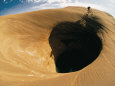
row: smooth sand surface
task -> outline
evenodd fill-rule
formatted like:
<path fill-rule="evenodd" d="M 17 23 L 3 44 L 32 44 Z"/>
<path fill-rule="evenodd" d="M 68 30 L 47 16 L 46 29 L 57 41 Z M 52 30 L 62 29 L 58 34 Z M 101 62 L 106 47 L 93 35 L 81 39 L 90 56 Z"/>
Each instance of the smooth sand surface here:
<path fill-rule="evenodd" d="M 83 15 L 87 13 L 87 8 L 79 7 L 65 7 L 67 8 L 57 9 L 53 9 L 43 10 L 25 13 L 12 15 L 2 16 L 0 18 L 0 86 L 115 86 L 115 19 L 110 15 L 104 12 L 98 10 L 92 9 L 93 15 L 94 15 L 100 18 L 99 21 L 100 22 L 105 26 L 106 31 L 103 31 L 103 36 L 99 34 L 100 38 L 102 39 L 103 47 L 103 48 L 100 54 L 96 60 L 92 63 L 81 70 L 79 71 L 68 73 L 56 73 L 56 69 L 53 54 L 52 56 L 50 55 L 52 50 L 51 49 L 48 38 L 49 38 L 51 32 L 53 27 L 57 24 L 61 22 L 67 21 L 74 22 L 80 19 Z"/>

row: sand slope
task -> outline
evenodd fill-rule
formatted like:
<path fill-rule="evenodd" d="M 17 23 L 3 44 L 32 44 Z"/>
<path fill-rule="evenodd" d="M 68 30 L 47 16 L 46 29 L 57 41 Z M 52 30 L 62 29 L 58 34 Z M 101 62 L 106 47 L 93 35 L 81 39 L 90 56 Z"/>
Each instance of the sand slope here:
<path fill-rule="evenodd" d="M 115 19 L 107 13 L 96 10 L 93 10 L 93 15 L 95 15 L 99 17 L 101 22 L 107 29 L 103 32 L 103 36 L 99 34 L 102 40 L 103 44 L 103 49 L 100 54 L 98 58 L 92 63 L 90 65 L 79 71 L 71 73 L 63 73 L 65 74 L 56 73 L 56 70 L 54 61 L 53 57 L 54 56 L 50 57 L 51 49 L 48 39 L 53 27 L 59 22 L 68 21 L 74 22 L 75 21 L 81 19 L 82 16 L 87 13 L 87 9 L 86 8 L 78 7 L 65 7 L 67 8 L 57 9 L 42 10 L 38 11 L 25 13 L 13 15 L 1 16 L 0 19 L 0 86 L 115 86 L 115 33 Z"/>

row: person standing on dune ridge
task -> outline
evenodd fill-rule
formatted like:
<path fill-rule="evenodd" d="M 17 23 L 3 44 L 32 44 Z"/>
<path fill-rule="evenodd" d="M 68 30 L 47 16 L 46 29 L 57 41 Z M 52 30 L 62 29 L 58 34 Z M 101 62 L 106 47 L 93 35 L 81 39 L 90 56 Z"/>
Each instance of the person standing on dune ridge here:
<path fill-rule="evenodd" d="M 88 6 L 87 9 L 87 17 L 89 15 L 93 15 L 93 13 L 90 6 Z"/>
<path fill-rule="evenodd" d="M 90 11 L 91 7 L 89 5 L 88 10 L 88 14 L 91 13 L 91 9 Z"/>

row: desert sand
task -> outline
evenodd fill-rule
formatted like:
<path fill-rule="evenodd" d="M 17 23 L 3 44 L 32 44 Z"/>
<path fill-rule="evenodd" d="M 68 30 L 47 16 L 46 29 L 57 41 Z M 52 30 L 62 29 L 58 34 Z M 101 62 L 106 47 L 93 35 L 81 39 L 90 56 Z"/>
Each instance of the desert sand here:
<path fill-rule="evenodd" d="M 96 60 L 95 59 L 92 63 L 80 70 L 75 72 L 65 73 L 57 73 L 54 59 L 54 55 L 51 55 L 52 49 L 49 43 L 49 37 L 53 27 L 57 24 L 61 22 L 69 21 L 70 22 L 74 22 L 81 19 L 83 15 L 87 14 L 87 8 L 81 7 L 65 7 L 67 8 L 56 9 L 52 9 L 42 10 L 24 13 L 20 14 L 1 16 L 0 19 L 0 86 L 115 86 L 115 20 L 112 16 L 105 12 L 94 9 L 92 9 L 93 15 L 98 17 L 100 22 L 103 24 L 106 31 L 103 31 L 103 35 L 99 34 L 98 34 L 102 41 L 103 48 L 102 49 L 99 55 Z M 62 46 L 57 43 L 57 47 L 59 46 L 64 47 L 62 44 Z"/>

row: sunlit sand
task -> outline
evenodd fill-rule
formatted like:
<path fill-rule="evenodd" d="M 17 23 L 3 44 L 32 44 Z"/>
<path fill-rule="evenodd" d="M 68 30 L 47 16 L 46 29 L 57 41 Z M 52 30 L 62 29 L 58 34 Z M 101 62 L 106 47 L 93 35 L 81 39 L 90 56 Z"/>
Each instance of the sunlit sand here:
<path fill-rule="evenodd" d="M 0 86 L 115 86 L 115 19 L 110 15 L 104 12 L 94 9 L 92 9 L 92 13 L 87 16 L 95 16 L 99 18 L 99 22 L 103 25 L 104 25 L 102 32 L 104 34 L 98 33 L 98 35 L 102 42 L 102 49 L 99 54 L 97 58 L 92 62 L 79 70 L 74 72 L 64 73 L 57 73 L 56 71 L 55 58 L 54 53 L 52 53 L 52 48 L 50 43 L 49 42 L 49 38 L 51 33 L 53 29 L 58 23 L 65 22 L 75 22 L 79 20 L 81 20 L 82 17 L 87 14 L 87 8 L 81 7 L 65 7 L 67 8 L 56 9 L 52 9 L 36 11 L 26 13 L 11 15 L 1 16 L 0 19 Z M 65 50 L 62 49 L 66 49 L 64 44 L 57 44 L 60 42 L 55 42 L 57 47 L 55 49 L 59 48 L 61 50 L 57 50 L 56 53 L 57 56 Z"/>

